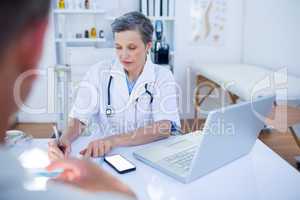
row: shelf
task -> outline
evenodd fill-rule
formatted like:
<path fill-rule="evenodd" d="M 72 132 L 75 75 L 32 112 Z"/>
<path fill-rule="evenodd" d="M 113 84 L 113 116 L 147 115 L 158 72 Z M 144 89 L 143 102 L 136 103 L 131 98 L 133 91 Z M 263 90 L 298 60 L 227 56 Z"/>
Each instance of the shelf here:
<path fill-rule="evenodd" d="M 116 19 L 118 17 L 111 16 L 107 16 L 106 19 L 112 21 Z"/>
<path fill-rule="evenodd" d="M 173 21 L 176 19 L 173 17 L 164 16 L 158 17 L 153 16 L 149 16 L 147 17 L 151 20 L 156 20 L 169 21 Z"/>
<path fill-rule="evenodd" d="M 149 19 L 153 21 L 156 20 L 169 21 L 173 21 L 176 19 L 173 17 L 163 17 L 165 16 L 158 17 L 152 16 L 148 16 Z M 112 21 L 116 19 L 116 17 L 110 16 L 105 18 L 108 20 L 111 20 Z"/>
<path fill-rule="evenodd" d="M 104 10 L 95 10 L 89 9 L 91 10 L 85 9 L 87 10 L 83 9 L 55 9 L 54 12 L 56 14 L 103 14 L 107 12 Z"/>
<path fill-rule="evenodd" d="M 62 42 L 71 43 L 95 43 L 106 42 L 106 39 L 98 38 L 92 39 L 94 38 L 83 38 L 79 39 L 73 38 L 75 39 L 56 39 L 55 41 L 58 43 L 64 43 Z"/>

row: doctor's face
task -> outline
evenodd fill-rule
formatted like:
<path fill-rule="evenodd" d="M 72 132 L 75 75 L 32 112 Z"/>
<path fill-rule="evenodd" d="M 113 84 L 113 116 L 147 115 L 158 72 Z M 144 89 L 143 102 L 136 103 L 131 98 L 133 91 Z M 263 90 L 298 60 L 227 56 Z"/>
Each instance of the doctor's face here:
<path fill-rule="evenodd" d="M 115 47 L 117 56 L 124 68 L 128 73 L 134 73 L 139 71 L 143 69 L 145 62 L 148 50 L 151 48 L 151 42 L 145 45 L 139 32 L 134 30 L 130 30 L 128 31 L 124 31 L 117 33 L 115 33 Z"/>

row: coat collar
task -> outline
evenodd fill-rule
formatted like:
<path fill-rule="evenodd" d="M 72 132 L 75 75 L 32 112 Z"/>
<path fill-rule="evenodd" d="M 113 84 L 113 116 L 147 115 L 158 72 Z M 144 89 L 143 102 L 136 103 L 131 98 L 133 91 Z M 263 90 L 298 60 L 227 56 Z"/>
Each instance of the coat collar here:
<path fill-rule="evenodd" d="M 146 83 L 150 84 L 154 82 L 155 82 L 155 74 L 154 67 L 155 67 L 150 58 L 151 57 L 148 57 L 144 67 L 143 71 L 139 77 L 134 87 L 131 95 L 129 96 L 126 80 L 126 75 L 123 67 L 117 58 L 114 62 L 111 69 L 111 74 L 113 77 L 115 82 L 115 86 L 116 90 L 121 91 L 120 94 L 120 98 L 121 98 L 126 102 L 130 102 L 134 101 L 145 92 L 145 85 Z"/>
<path fill-rule="evenodd" d="M 147 58 L 143 71 L 139 77 L 137 82 L 139 82 L 139 80 L 143 83 L 150 83 L 155 81 L 154 66 L 150 58 Z M 122 78 L 126 80 L 126 75 L 124 69 L 122 65 L 118 59 L 114 60 L 116 61 L 113 61 L 111 69 L 111 75 L 114 77 L 119 76 L 116 78 Z"/>

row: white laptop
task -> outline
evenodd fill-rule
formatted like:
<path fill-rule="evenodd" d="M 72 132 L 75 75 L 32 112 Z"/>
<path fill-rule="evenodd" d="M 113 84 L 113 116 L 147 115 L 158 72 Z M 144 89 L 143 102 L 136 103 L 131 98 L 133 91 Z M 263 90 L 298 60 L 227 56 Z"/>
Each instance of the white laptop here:
<path fill-rule="evenodd" d="M 246 102 L 234 105 L 221 109 L 210 112 L 204 126 L 203 130 L 180 136 L 174 136 L 167 140 L 158 142 L 158 144 L 138 150 L 133 154 L 136 158 L 166 174 L 184 183 L 188 183 L 241 157 L 249 153 L 255 143 L 259 133 L 264 127 L 264 118 L 270 114 L 275 97 L 262 97 L 251 102 Z"/>

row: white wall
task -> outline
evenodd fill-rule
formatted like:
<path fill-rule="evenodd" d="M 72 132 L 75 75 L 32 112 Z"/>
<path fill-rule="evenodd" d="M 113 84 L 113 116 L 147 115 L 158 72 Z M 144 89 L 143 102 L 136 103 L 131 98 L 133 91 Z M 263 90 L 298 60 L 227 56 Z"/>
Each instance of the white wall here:
<path fill-rule="evenodd" d="M 245 23 L 244 46 L 244 51 L 243 60 L 245 63 L 262 65 L 271 68 L 276 69 L 287 66 L 289 74 L 293 74 L 300 77 L 300 60 L 299 56 L 300 48 L 300 0 L 246 0 L 245 7 Z M 294 127 L 300 138 L 300 125 Z"/>
<path fill-rule="evenodd" d="M 272 68 L 280 68 L 284 66 L 288 68 L 288 72 L 295 75 L 300 76 L 300 61 L 299 57 L 300 47 L 300 36 L 299 38 L 300 30 L 300 0 L 246 0 L 245 29 L 245 39 L 244 37 L 245 45 L 245 49 L 243 58 L 245 63 L 253 64 L 257 64 Z"/>
<path fill-rule="evenodd" d="M 188 72 L 187 68 L 191 67 L 196 70 L 201 64 L 208 63 L 241 63 L 242 47 L 243 1 L 239 0 L 228 0 L 227 20 L 226 29 L 226 37 L 224 46 L 196 46 L 191 43 L 191 22 L 189 13 L 192 0 L 180 1 L 182 0 L 177 0 L 176 3 L 175 40 L 175 61 L 174 66 L 175 77 L 181 87 L 183 99 L 181 109 L 182 110 L 181 117 L 186 118 L 193 117 L 193 103 L 192 105 L 193 88 L 195 88 L 195 82 L 194 84 L 195 74 L 192 72 Z"/>

